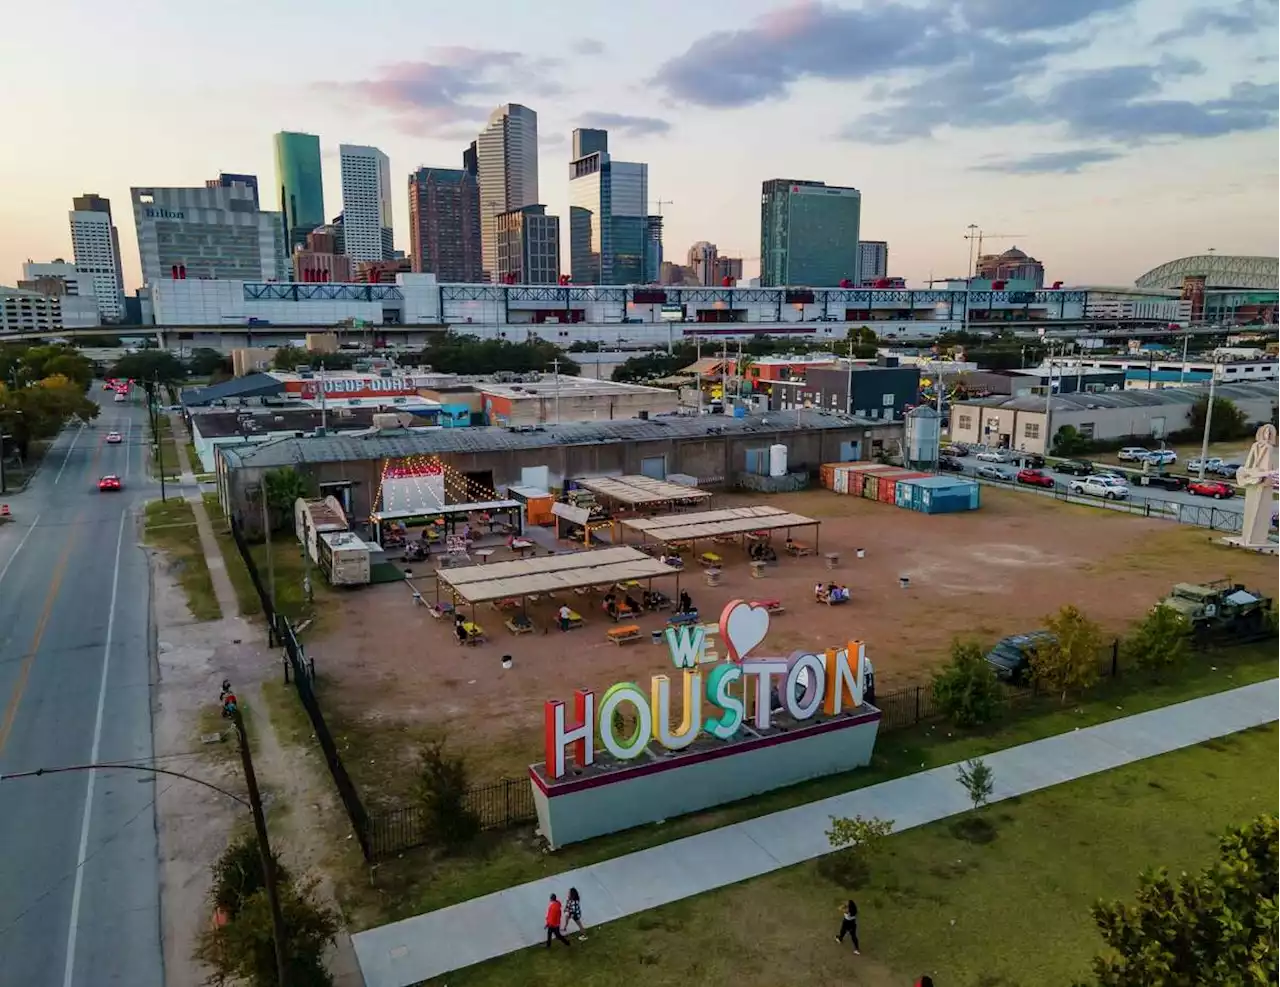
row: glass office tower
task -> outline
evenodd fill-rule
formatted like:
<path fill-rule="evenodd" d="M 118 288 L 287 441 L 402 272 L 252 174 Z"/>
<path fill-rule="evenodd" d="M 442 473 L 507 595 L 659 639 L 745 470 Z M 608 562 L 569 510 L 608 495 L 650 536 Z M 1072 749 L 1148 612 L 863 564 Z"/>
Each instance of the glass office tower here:
<path fill-rule="evenodd" d="M 857 285 L 859 281 L 860 192 L 856 188 L 828 186 L 821 182 L 776 179 L 763 182 L 761 210 L 761 286 L 780 286 L 834 287 L 847 280 Z"/>
<path fill-rule="evenodd" d="M 290 250 L 305 243 L 307 234 L 325 223 L 320 145 L 318 136 L 304 133 L 282 132 L 273 135 L 278 207 L 283 214 L 287 245 Z"/>

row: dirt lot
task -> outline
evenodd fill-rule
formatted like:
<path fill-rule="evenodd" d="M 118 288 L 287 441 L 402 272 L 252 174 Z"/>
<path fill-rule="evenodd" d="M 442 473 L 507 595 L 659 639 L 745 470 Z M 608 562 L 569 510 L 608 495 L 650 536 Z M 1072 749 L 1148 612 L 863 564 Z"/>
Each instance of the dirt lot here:
<path fill-rule="evenodd" d="M 861 638 L 875 664 L 879 691 L 925 682 L 957 635 L 990 643 L 1007 634 L 1036 628 L 1044 616 L 1071 602 L 1116 634 L 1180 581 L 1230 577 L 1276 596 L 1277 568 L 1274 559 L 1221 548 L 1207 530 L 1058 503 L 1013 492 L 984 489 L 984 507 L 976 513 L 929 517 L 821 490 L 767 498 L 768 503 L 823 520 L 818 556 L 784 560 L 762 580 L 752 580 L 741 549 L 716 547 L 727 559 L 721 586 L 711 590 L 693 565 L 680 581 L 709 620 L 732 598 L 781 599 L 788 613 L 774 618 L 767 640 L 755 654 L 785 654 L 799 647 L 819 648 Z M 648 632 L 664 626 L 660 614 L 640 618 L 645 640 L 619 648 L 605 640 L 609 618 L 576 596 L 569 602 L 588 619 L 585 628 L 564 634 L 554 629 L 554 603 L 545 599 L 529 607 L 538 632 L 514 638 L 492 607 L 478 607 L 477 618 L 490 641 L 463 649 L 453 637 L 451 624 L 414 605 L 405 585 L 383 585 L 336 597 L 339 612 L 310 648 L 324 682 L 323 699 L 347 745 L 349 767 L 372 802 L 380 794 L 401 794 L 412 779 L 405 767 L 419 738 L 443 731 L 469 754 L 475 780 L 518 775 L 540 754 L 543 702 L 551 697 L 569 700 L 575 687 L 603 689 L 620 680 L 644 681 L 671 666 L 664 647 L 650 644 Z M 813 585 L 831 577 L 850 586 L 852 603 L 832 608 L 813 602 Z M 822 553 L 840 552 L 840 570 L 828 574 Z M 714 506 L 766 502 L 764 498 L 724 497 Z M 434 600 L 434 579 L 417 580 L 428 601 Z M 514 668 L 501 668 L 501 655 L 514 655 Z"/>

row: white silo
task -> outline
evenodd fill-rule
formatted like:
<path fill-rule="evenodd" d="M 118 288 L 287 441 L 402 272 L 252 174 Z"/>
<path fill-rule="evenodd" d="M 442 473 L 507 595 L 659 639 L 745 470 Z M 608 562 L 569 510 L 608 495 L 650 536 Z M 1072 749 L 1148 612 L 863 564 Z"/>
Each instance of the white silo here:
<path fill-rule="evenodd" d="M 770 446 L 769 465 L 769 477 L 782 477 L 787 475 L 787 447 L 783 444 L 775 444 Z"/>
<path fill-rule="evenodd" d="M 915 408 L 907 414 L 905 422 L 906 458 L 910 463 L 916 465 L 937 463 L 940 454 L 941 424 L 940 414 L 931 406 L 926 405 Z"/>

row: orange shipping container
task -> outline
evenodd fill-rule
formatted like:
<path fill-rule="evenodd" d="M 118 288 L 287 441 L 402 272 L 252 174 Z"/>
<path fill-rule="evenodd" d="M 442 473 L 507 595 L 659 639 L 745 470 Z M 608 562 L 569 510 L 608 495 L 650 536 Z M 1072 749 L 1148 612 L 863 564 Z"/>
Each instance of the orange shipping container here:
<path fill-rule="evenodd" d="M 903 470 L 890 476 L 881 476 L 876 498 L 882 502 L 892 505 L 896 504 L 896 495 L 897 483 L 902 480 L 914 479 L 923 477 L 927 474 Z"/>
<path fill-rule="evenodd" d="M 527 524 L 537 526 L 551 525 L 555 519 L 551 509 L 555 499 L 549 495 L 545 497 L 532 497 L 527 499 L 525 503 L 526 517 Z"/>

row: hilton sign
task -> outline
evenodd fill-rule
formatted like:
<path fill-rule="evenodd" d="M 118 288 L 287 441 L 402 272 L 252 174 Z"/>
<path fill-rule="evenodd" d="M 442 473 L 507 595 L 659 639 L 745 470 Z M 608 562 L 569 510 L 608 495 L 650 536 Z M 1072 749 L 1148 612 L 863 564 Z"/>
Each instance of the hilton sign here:
<path fill-rule="evenodd" d="M 180 210 L 171 210 L 160 208 L 147 208 L 144 213 L 147 218 L 178 220 L 185 220 L 185 212 Z"/>

